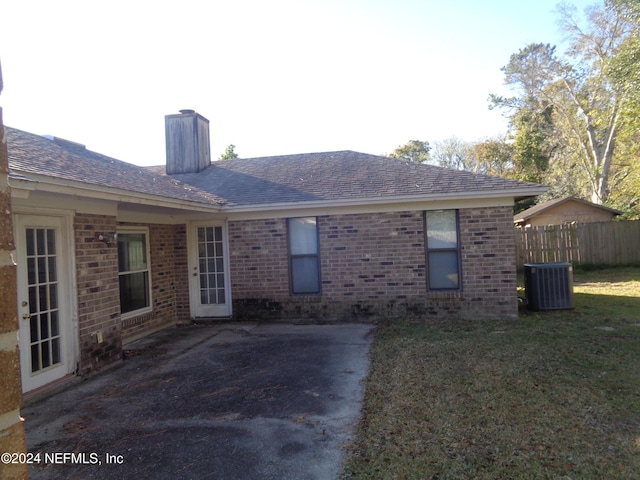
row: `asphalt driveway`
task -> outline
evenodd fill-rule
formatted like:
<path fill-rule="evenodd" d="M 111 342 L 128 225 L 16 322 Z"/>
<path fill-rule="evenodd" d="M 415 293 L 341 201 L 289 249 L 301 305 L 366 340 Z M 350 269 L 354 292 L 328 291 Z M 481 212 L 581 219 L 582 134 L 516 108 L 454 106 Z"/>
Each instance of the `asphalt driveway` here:
<path fill-rule="evenodd" d="M 373 326 L 362 324 L 311 325 L 269 324 L 222 324 L 210 326 L 190 326 L 167 330 L 134 344 L 121 365 L 75 385 L 52 397 L 23 408 L 29 453 L 32 457 L 30 479 L 142 479 L 334 479 L 339 475 L 344 454 L 343 446 L 353 434 L 360 412 Z"/>

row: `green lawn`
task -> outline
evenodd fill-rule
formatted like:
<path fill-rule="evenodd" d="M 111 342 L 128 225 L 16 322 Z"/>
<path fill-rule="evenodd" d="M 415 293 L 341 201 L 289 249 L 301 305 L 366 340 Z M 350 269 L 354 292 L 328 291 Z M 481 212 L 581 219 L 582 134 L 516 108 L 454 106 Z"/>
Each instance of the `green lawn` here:
<path fill-rule="evenodd" d="M 640 267 L 574 272 L 574 310 L 523 314 L 516 320 L 426 324 L 414 319 L 380 325 L 371 353 L 372 366 L 367 380 L 363 416 L 345 462 L 343 478 L 408 479 L 640 479 Z"/>

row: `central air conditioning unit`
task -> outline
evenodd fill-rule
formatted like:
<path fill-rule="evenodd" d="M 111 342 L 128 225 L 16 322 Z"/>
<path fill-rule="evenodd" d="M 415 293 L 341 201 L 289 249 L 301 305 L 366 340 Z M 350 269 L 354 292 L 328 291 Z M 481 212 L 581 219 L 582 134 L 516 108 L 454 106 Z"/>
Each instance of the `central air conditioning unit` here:
<path fill-rule="evenodd" d="M 569 309 L 573 309 L 573 277 L 572 266 L 567 262 L 557 262 L 553 263 L 546 263 L 524 264 L 524 275 L 525 291 L 527 308 L 536 311 Z"/>

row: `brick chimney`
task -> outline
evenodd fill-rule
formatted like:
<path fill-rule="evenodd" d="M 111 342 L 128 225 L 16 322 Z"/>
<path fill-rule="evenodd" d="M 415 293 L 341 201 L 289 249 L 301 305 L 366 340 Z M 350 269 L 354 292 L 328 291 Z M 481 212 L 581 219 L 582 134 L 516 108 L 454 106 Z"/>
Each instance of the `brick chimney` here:
<path fill-rule="evenodd" d="M 180 110 L 179 114 L 165 115 L 166 151 L 166 171 L 167 175 L 190 173 L 197 173 L 210 166 L 211 162 L 209 128 L 209 121 L 193 110 Z"/>

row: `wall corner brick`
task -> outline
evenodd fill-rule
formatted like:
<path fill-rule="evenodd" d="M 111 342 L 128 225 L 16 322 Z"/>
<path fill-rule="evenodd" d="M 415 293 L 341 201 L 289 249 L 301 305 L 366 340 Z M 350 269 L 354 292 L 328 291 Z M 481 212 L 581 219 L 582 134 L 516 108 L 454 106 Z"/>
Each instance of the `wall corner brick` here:
<path fill-rule="evenodd" d="M 3 383 L 0 393 L 0 453 L 26 453 L 26 441 L 24 427 L 20 419 L 19 410 L 22 404 L 22 392 L 18 338 L 16 282 L 16 269 L 11 260 L 11 254 L 14 248 L 10 189 L 8 183 L 8 156 L 2 112 L 0 107 L 0 271 L 0 297 L 2 301 L 2 313 L 0 313 L 0 377 Z M 27 464 L 0 464 L 0 477 L 7 480 L 28 479 Z M 0 94 L 2 90 L 2 72 L 0 66 Z"/>

